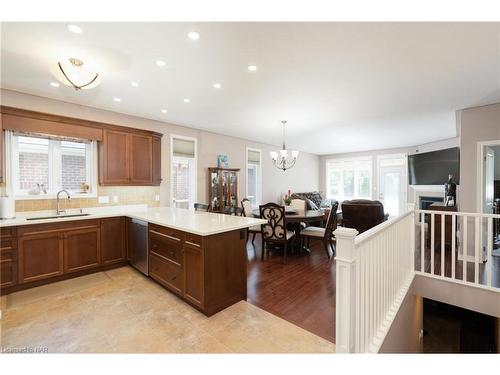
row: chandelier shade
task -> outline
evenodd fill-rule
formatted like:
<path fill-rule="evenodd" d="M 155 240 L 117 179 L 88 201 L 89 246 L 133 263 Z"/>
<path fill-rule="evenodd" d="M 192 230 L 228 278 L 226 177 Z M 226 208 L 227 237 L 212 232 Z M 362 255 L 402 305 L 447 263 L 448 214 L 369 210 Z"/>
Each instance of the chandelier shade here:
<path fill-rule="evenodd" d="M 56 67 L 53 69 L 53 73 L 58 80 L 65 85 L 75 88 L 75 90 L 88 89 L 96 87 L 100 82 L 100 76 L 95 70 L 85 65 L 83 61 L 77 58 L 71 58 L 58 62 Z"/>

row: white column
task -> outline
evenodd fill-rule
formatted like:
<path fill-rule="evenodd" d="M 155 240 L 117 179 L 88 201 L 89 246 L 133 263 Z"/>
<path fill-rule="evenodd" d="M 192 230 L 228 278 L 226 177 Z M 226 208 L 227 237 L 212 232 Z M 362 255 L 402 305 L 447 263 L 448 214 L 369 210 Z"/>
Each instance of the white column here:
<path fill-rule="evenodd" d="M 334 232 L 336 240 L 336 308 L 335 312 L 336 316 L 336 353 L 352 353 L 356 352 L 356 344 L 355 340 L 356 332 L 356 296 L 360 285 L 356 285 L 356 257 L 355 238 L 358 233 L 356 229 L 339 227 Z"/>

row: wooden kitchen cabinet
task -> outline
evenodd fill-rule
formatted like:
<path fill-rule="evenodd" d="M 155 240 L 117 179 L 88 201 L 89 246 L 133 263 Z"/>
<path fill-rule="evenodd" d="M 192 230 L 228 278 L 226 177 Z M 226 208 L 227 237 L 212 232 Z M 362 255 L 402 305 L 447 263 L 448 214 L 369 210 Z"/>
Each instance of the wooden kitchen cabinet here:
<path fill-rule="evenodd" d="M 64 241 L 64 273 L 80 271 L 97 267 L 100 262 L 100 227 L 92 227 L 73 230 L 65 231 L 63 235 Z"/>
<path fill-rule="evenodd" d="M 61 232 L 57 230 L 43 230 L 39 231 L 35 230 L 24 235 L 20 235 L 18 239 L 18 275 L 20 283 L 24 283 L 49 278 L 63 274 L 63 237 Z"/>
<path fill-rule="evenodd" d="M 101 229 L 100 233 L 101 241 L 101 263 L 105 265 L 110 264 L 124 262 L 126 259 L 126 229 L 125 227 L 126 223 L 124 217 L 114 217 L 112 218 L 107 218 L 101 219 Z"/>
<path fill-rule="evenodd" d="M 153 166 L 152 159 L 153 161 L 152 152 L 152 136 L 131 133 L 129 134 L 130 150 L 130 182 L 135 185 L 151 185 L 153 182 Z"/>
<path fill-rule="evenodd" d="M 201 236 L 154 224 L 149 224 L 149 274 L 156 281 L 208 316 L 212 315 L 237 302 L 246 299 L 246 229 L 238 230 L 207 236 Z"/>
<path fill-rule="evenodd" d="M 103 140 L 99 146 L 99 162 L 100 166 L 99 170 L 100 184 L 105 185 L 125 185 L 130 183 L 130 168 L 129 164 L 130 160 L 129 139 L 129 133 L 124 131 L 106 130 L 103 133 Z"/>
<path fill-rule="evenodd" d="M 121 131 L 104 129 L 103 140 L 99 147 L 99 164 L 100 166 L 99 181 L 101 185 L 133 185 L 138 186 L 159 185 L 161 181 L 161 137 L 146 133 Z"/>
<path fill-rule="evenodd" d="M 153 170 L 152 168 L 153 178 L 153 185 L 158 186 L 160 185 L 162 180 L 161 175 L 161 137 L 157 136 L 152 136 L 152 162 Z"/>

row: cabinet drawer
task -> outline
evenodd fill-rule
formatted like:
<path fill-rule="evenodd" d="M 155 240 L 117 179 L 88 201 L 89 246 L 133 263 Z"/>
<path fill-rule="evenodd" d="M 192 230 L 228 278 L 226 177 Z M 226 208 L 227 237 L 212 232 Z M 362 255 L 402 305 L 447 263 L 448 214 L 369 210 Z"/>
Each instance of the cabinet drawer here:
<path fill-rule="evenodd" d="M 150 254 L 149 260 L 150 264 L 149 272 L 151 277 L 166 287 L 179 294 L 182 294 L 182 287 L 183 283 L 182 276 L 182 268 L 174 264 L 167 259 L 158 255 L 154 254 Z"/>
<path fill-rule="evenodd" d="M 181 242 L 184 241 L 184 232 L 174 229 L 157 225 L 153 224 L 149 224 L 149 230 L 155 232 L 168 236 L 167 238 L 177 242 Z"/>
<path fill-rule="evenodd" d="M 196 248 L 201 248 L 202 244 L 202 238 L 201 236 L 189 233 L 186 233 L 185 238 L 185 245 L 189 247 Z"/>
<path fill-rule="evenodd" d="M 7 238 L 9 239 L 4 239 L 0 240 L 0 261 L 6 261 L 17 260 L 17 239 L 13 238 Z"/>
<path fill-rule="evenodd" d="M 17 283 L 17 262 L 9 261 L 11 262 L 4 262 L 0 263 L 0 288 L 4 288 L 16 285 Z"/>
<path fill-rule="evenodd" d="M 16 235 L 16 227 L 4 227 L 0 228 L 0 236 L 2 239 L 6 237 L 15 237 Z"/>
<path fill-rule="evenodd" d="M 150 233 L 150 251 L 157 254 L 162 256 L 168 259 L 180 267 L 182 264 L 182 244 L 180 240 L 174 239 L 169 237 L 169 236 L 152 230 Z"/>

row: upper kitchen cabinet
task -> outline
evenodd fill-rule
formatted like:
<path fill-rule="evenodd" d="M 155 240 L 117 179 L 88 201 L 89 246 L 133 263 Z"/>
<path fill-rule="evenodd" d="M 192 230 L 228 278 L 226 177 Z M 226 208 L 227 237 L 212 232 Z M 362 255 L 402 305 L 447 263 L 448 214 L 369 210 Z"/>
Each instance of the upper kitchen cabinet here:
<path fill-rule="evenodd" d="M 99 147 L 100 172 L 99 175 L 101 185 L 159 185 L 161 180 L 160 176 L 161 170 L 161 139 L 159 135 L 154 135 L 146 133 L 130 131 L 125 131 L 110 129 L 104 129 L 103 140 Z"/>

